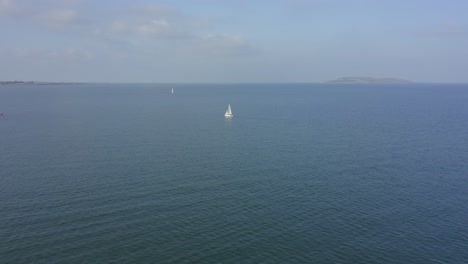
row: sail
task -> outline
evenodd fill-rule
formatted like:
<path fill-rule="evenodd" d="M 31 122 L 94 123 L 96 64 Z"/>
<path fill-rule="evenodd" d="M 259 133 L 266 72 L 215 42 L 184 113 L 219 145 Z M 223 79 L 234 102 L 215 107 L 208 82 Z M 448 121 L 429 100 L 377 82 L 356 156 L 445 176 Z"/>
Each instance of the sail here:
<path fill-rule="evenodd" d="M 233 116 L 230 104 L 228 104 L 228 107 L 225 113 L 225 117 L 233 117 Z"/>
<path fill-rule="evenodd" d="M 171 93 L 174 94 L 174 89 L 172 87 Z"/>

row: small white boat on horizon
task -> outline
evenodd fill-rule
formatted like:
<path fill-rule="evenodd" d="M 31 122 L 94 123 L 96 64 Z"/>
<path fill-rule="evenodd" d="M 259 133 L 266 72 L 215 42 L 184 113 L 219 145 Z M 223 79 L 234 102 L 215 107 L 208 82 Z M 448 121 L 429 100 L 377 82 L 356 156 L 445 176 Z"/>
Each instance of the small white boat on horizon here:
<path fill-rule="evenodd" d="M 230 104 L 228 104 L 228 107 L 225 113 L 225 118 L 232 118 L 234 116 L 232 112 Z"/>

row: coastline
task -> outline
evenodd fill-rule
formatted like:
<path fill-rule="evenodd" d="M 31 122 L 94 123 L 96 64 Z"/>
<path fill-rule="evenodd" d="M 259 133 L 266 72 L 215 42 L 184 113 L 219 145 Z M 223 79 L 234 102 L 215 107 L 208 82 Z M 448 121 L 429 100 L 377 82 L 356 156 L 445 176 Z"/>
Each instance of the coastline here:
<path fill-rule="evenodd" d="M 0 86 L 17 85 L 62 85 L 77 84 L 81 84 L 81 83 L 63 82 L 46 82 L 28 81 L 0 81 Z"/>

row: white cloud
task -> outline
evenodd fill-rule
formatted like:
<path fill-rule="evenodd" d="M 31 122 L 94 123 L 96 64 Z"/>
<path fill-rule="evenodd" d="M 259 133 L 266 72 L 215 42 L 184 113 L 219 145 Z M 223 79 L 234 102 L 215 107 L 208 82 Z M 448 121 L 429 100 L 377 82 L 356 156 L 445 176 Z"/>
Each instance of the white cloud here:
<path fill-rule="evenodd" d="M 114 21 L 110 24 L 109 29 L 109 31 L 112 33 L 118 33 L 116 34 L 122 33 L 126 33 L 129 31 L 129 27 L 127 23 L 122 21 Z"/>
<path fill-rule="evenodd" d="M 12 15 L 15 11 L 16 10 L 16 6 L 13 0 L 0 0 L 0 17 Z"/>
<path fill-rule="evenodd" d="M 141 34 L 144 35 L 158 35 L 170 30 L 170 26 L 166 19 L 162 18 L 157 18 L 159 19 L 154 19 L 141 24 L 136 27 L 136 31 Z"/>
<path fill-rule="evenodd" d="M 98 18 L 95 11 L 89 9 L 92 4 L 83 0 L 69 0 L 65 1 L 51 0 L 45 0 L 44 6 L 24 0 L 17 0 L 19 9 L 12 0 L 0 0 L 0 7 L 4 10 L 17 10 L 16 14 L 21 22 L 39 30 L 45 30 L 50 29 L 75 33 L 75 37 L 95 43 L 99 41 L 121 43 L 130 43 L 139 50 L 143 46 L 148 46 L 162 41 L 167 42 L 167 50 L 173 50 L 177 47 L 188 51 L 197 47 L 201 50 L 194 52 L 210 52 L 209 49 L 218 50 L 236 49 L 247 46 L 242 37 L 226 33 L 215 33 L 205 20 L 188 16 L 176 9 L 159 5 L 149 5 L 143 6 L 133 3 L 119 9 L 110 10 L 100 10 Z"/>
<path fill-rule="evenodd" d="M 202 40 L 217 45 L 225 47 L 234 47 L 241 46 L 245 45 L 245 42 L 242 37 L 236 35 L 226 34 L 214 34 L 210 33 L 202 36 L 201 37 Z"/>
<path fill-rule="evenodd" d="M 44 36 L 29 42 L 20 41 L 1 52 L 0 66 L 14 63 L 21 72 L 30 71 L 36 76 L 38 67 L 50 76 L 55 76 L 53 72 L 62 72 L 75 76 L 64 69 L 75 67 L 98 78 L 114 78 L 139 80 L 136 76 L 144 76 L 141 70 L 135 72 L 135 69 L 148 69 L 146 78 L 155 80 L 159 78 L 176 79 L 184 71 L 188 78 L 201 78 L 203 72 L 212 72 L 208 68 L 221 68 L 215 65 L 234 63 L 241 64 L 241 60 L 248 58 L 256 52 L 241 35 L 217 31 L 212 23 L 206 23 L 206 19 L 186 15 L 176 9 L 154 5 L 141 7 L 135 4 L 113 9 L 99 9 L 90 2 L 80 6 L 80 2 L 60 3 L 56 0 L 43 0 L 50 4 L 44 7 L 32 1 L 18 0 L 19 6 L 13 16 L 5 17 L 13 24 L 21 20 L 21 25 L 16 32 L 18 39 L 30 39 L 35 33 Z M 113 71 L 106 68 L 119 69 L 123 76 L 105 75 Z M 154 75 L 155 69 L 159 69 L 159 75 Z M 7 71 L 0 74 L 8 75 Z M 15 72 L 10 66 L 11 72 Z"/>
<path fill-rule="evenodd" d="M 77 12 L 74 10 L 66 9 L 64 10 L 53 10 L 49 12 L 42 16 L 43 21 L 47 23 L 49 25 L 57 29 L 63 29 L 68 25 L 72 24 L 72 23 L 77 21 Z"/>
<path fill-rule="evenodd" d="M 194 22 L 196 19 L 187 17 L 177 10 L 156 5 L 145 6 L 147 7 L 131 6 L 123 9 L 112 17 L 109 18 L 112 20 L 109 25 L 102 27 L 107 29 L 106 34 L 109 37 L 123 37 L 120 35 L 133 34 L 133 37 L 138 36 L 149 38 L 155 39 L 153 40 L 176 37 L 186 37 L 193 34 L 198 29 Z"/>
<path fill-rule="evenodd" d="M 69 47 L 59 48 L 35 49 L 17 48 L 6 52 L 13 55 L 15 59 L 24 60 L 33 60 L 45 62 L 52 60 L 57 60 L 80 61 L 92 61 L 95 57 L 94 53 L 86 49 L 81 48 Z"/>
<path fill-rule="evenodd" d="M 248 54 L 252 54 L 254 50 L 242 36 L 226 33 L 217 33 L 213 32 L 212 27 L 203 20 L 196 18 L 187 16 L 177 10 L 165 7 L 154 5 L 145 7 L 133 6 L 109 15 L 106 22 L 96 26 L 93 32 L 93 36 L 105 40 L 108 45 L 116 45 L 126 50 L 120 50 L 116 47 L 115 53 L 120 54 L 118 58 L 130 58 L 132 53 L 137 57 L 151 57 L 149 56 L 157 57 L 166 56 L 174 58 L 182 56 L 185 58 L 204 57 L 208 56 L 229 57 Z M 127 45 L 122 46 L 123 42 Z"/>

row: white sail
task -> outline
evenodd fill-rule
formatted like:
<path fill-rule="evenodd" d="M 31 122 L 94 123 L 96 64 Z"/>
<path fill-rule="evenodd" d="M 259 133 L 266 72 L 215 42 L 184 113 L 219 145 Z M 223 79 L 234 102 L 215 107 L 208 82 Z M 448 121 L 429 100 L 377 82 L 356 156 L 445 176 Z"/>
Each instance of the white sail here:
<path fill-rule="evenodd" d="M 228 107 L 225 113 L 225 117 L 228 118 L 233 117 L 233 116 L 230 104 L 228 104 Z"/>
<path fill-rule="evenodd" d="M 174 94 L 174 89 L 172 87 L 171 93 Z"/>

